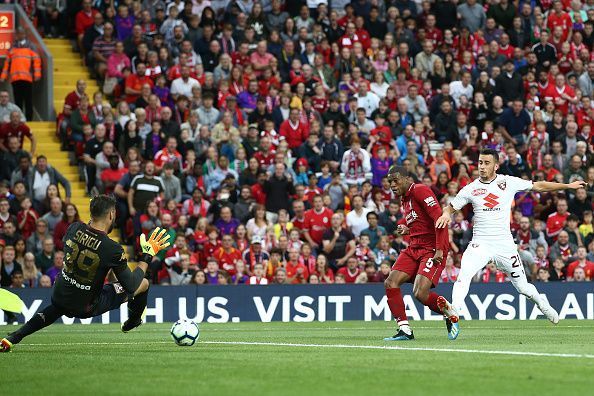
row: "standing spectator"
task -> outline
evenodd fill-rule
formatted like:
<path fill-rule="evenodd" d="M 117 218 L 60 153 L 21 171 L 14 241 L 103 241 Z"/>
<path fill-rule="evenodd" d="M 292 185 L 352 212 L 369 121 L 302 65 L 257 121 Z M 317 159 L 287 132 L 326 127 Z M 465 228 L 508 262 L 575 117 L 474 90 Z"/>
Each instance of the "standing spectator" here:
<path fill-rule="evenodd" d="M 346 219 L 346 225 L 355 236 L 358 237 L 364 229 L 368 228 L 369 224 L 367 220 L 367 214 L 371 211 L 364 207 L 364 201 L 362 195 L 357 195 L 352 198 L 352 203 L 353 209 L 347 214 Z"/>
<path fill-rule="evenodd" d="M 328 208 L 324 207 L 323 198 L 320 194 L 313 197 L 313 208 L 305 212 L 305 222 L 303 226 L 303 235 L 312 248 L 317 250 L 322 246 L 323 236 L 325 234 L 326 230 L 330 228 L 333 211 Z"/>
<path fill-rule="evenodd" d="M 63 238 L 69 226 L 76 222 L 81 221 L 77 208 L 74 204 L 65 204 L 62 219 L 59 223 L 57 223 L 54 229 L 53 236 L 54 244 L 57 250 L 64 250 L 64 245 Z"/>
<path fill-rule="evenodd" d="M 35 256 L 35 261 L 36 265 L 43 273 L 47 273 L 47 271 L 52 265 L 54 261 L 54 248 L 53 239 L 50 235 L 42 241 L 42 248 Z"/>
<path fill-rule="evenodd" d="M 15 100 L 15 104 L 20 108 L 25 110 L 26 119 L 33 120 L 33 82 L 39 81 L 42 76 L 41 58 L 33 49 L 26 47 L 12 47 L 8 52 L 0 78 L 0 83 L 7 80 L 11 83 Z M 21 117 L 19 113 L 19 122 Z"/>
<path fill-rule="evenodd" d="M 144 174 L 136 176 L 131 183 L 127 198 L 130 215 L 135 218 L 134 224 L 135 228 L 135 235 L 140 235 L 140 228 L 139 217 L 147 206 L 148 202 L 152 201 L 158 198 L 162 200 L 164 196 L 164 188 L 161 178 L 155 176 L 155 166 L 152 161 L 148 161 L 145 165 Z"/>
<path fill-rule="evenodd" d="M 266 208 L 267 210 L 276 214 L 281 209 L 289 210 L 289 197 L 295 193 L 295 188 L 292 179 L 287 178 L 285 175 L 285 170 L 286 168 L 284 164 L 275 164 L 274 173 L 264 184 L 264 191 L 266 195 Z"/>
<path fill-rule="evenodd" d="M 341 167 L 342 172 L 345 174 L 345 182 L 350 185 L 363 183 L 367 179 L 366 174 L 371 171 L 370 155 L 365 149 L 361 148 L 361 144 L 358 137 L 353 137 L 351 141 L 351 149 L 345 151 L 342 158 Z"/>

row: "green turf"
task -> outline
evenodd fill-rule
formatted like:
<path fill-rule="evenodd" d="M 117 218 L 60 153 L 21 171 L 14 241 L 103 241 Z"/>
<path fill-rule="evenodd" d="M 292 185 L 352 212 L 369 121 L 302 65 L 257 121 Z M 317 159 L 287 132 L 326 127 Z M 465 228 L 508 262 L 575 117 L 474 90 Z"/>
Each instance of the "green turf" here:
<path fill-rule="evenodd" d="M 385 395 L 498 395 L 591 395 L 594 391 L 594 347 L 592 340 L 594 325 L 591 321 L 564 320 L 556 328 L 544 320 L 532 321 L 463 321 L 461 337 L 455 342 L 447 340 L 443 322 L 414 322 L 413 326 L 417 340 L 411 342 L 387 343 L 381 339 L 394 333 L 394 323 L 379 322 L 273 323 L 201 324 L 201 339 L 194 347 L 178 347 L 169 339 L 169 324 L 148 324 L 129 334 L 122 334 L 116 325 L 55 325 L 26 339 L 9 354 L 0 355 L 0 395 L 84 395 L 135 394 L 164 395 Z M 367 349 L 209 344 L 214 341 L 383 346 L 388 345 L 409 348 L 440 348 L 485 351 L 512 351 L 583 355 L 575 357 L 508 355 L 411 350 Z M 13 326 L 0 326 L 0 335 L 12 330 Z"/>

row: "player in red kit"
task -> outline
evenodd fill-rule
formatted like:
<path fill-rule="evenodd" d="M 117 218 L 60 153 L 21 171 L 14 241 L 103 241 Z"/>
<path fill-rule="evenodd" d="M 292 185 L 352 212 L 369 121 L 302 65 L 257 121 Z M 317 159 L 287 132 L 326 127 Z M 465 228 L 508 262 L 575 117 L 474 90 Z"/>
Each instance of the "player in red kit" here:
<path fill-rule="evenodd" d="M 448 229 L 435 229 L 435 222 L 443 213 L 435 195 L 430 188 L 422 184 L 413 183 L 409 173 L 406 169 L 400 166 L 392 166 L 388 173 L 388 178 L 392 192 L 401 198 L 401 206 L 404 212 L 406 225 L 399 225 L 396 232 L 402 235 L 409 235 L 410 240 L 408 248 L 402 251 L 393 267 L 385 283 L 388 306 L 399 326 L 398 334 L 383 340 L 388 341 L 414 340 L 414 336 L 406 315 L 404 303 L 400 287 L 403 283 L 412 282 L 414 297 L 436 313 L 444 315 L 449 336 L 454 332 L 458 332 L 458 315 L 446 299 L 430 289 L 439 283 L 439 279 L 444 268 L 449 246 Z"/>

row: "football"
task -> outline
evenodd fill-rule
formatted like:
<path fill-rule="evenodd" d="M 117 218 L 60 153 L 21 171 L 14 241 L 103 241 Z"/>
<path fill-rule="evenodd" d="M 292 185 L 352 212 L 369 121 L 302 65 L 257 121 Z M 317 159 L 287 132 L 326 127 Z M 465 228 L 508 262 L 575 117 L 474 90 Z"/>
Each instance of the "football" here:
<path fill-rule="evenodd" d="M 170 331 L 171 336 L 175 343 L 179 346 L 192 346 L 198 340 L 200 333 L 199 327 L 194 321 L 188 320 L 183 320 L 181 319 L 174 323 Z"/>

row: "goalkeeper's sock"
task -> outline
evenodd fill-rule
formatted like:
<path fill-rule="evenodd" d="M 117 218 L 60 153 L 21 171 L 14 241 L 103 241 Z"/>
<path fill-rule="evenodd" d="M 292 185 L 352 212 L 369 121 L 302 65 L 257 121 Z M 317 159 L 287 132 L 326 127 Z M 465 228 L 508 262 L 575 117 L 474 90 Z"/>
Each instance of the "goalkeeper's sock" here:
<path fill-rule="evenodd" d="M 148 295 L 148 290 L 145 291 L 134 296 L 132 300 L 128 302 L 128 315 L 129 319 L 128 320 L 132 322 L 137 320 L 141 318 L 144 311 L 147 305 Z"/>
<path fill-rule="evenodd" d="M 386 288 L 387 301 L 388 305 L 391 312 L 396 321 L 400 324 L 402 322 L 406 322 L 406 325 L 408 325 L 408 319 L 406 314 L 405 307 L 402 295 L 400 288 Z"/>
<path fill-rule="evenodd" d="M 19 343 L 23 338 L 40 330 L 50 325 L 63 315 L 61 311 L 53 305 L 49 305 L 41 311 L 36 313 L 32 318 L 19 329 L 7 336 L 7 339 L 13 344 Z"/>
<path fill-rule="evenodd" d="M 437 301 L 439 296 L 438 294 L 434 292 L 430 292 L 430 293 L 427 299 L 424 303 L 424 305 L 428 307 L 434 312 L 438 314 L 443 314 L 442 310 L 438 307 Z"/>

